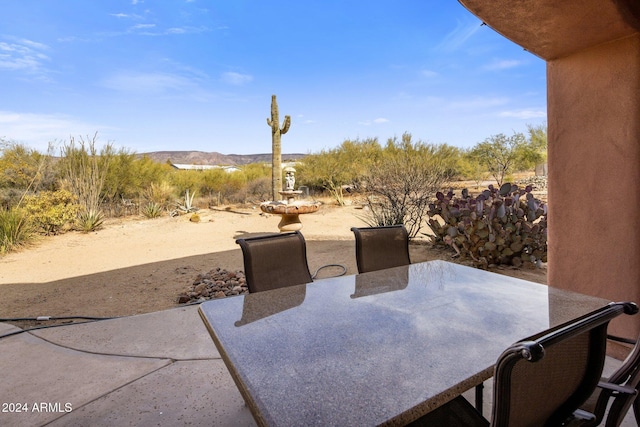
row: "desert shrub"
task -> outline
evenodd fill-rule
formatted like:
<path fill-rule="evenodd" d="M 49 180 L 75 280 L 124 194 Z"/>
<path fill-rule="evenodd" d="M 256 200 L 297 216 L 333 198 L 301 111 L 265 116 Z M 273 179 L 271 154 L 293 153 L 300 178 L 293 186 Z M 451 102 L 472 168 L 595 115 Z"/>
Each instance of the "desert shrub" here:
<path fill-rule="evenodd" d="M 228 177 L 228 173 L 221 169 L 211 169 L 199 172 L 201 176 L 201 189 L 203 194 L 208 194 L 211 199 L 214 194 L 221 193 L 224 189 L 226 181 Z"/>
<path fill-rule="evenodd" d="M 218 190 L 217 195 L 218 200 L 223 203 L 244 203 L 246 200 L 246 190 L 247 180 L 244 174 L 240 172 L 225 172 L 225 178 L 223 187 Z"/>
<path fill-rule="evenodd" d="M 26 244 L 33 239 L 34 234 L 33 227 L 28 215 L 23 209 L 15 208 L 4 210 L 0 210 L 0 254 L 6 253 L 18 247 Z"/>
<path fill-rule="evenodd" d="M 100 211 L 81 211 L 78 215 L 77 219 L 77 223 L 78 227 L 81 231 L 86 233 L 98 230 L 102 227 L 104 220 L 104 214 Z"/>
<path fill-rule="evenodd" d="M 244 175 L 248 183 L 249 182 L 265 178 L 271 179 L 271 169 L 270 165 L 254 163 L 252 164 L 248 164 L 241 167 L 241 171 Z"/>
<path fill-rule="evenodd" d="M 271 179 L 265 176 L 265 177 L 256 178 L 248 182 L 245 188 L 245 200 L 251 200 L 255 202 L 261 202 L 269 200 L 271 196 Z"/>
<path fill-rule="evenodd" d="M 138 166 L 139 162 L 134 154 L 125 149 L 120 149 L 111 156 L 108 167 L 107 166 L 102 191 L 104 201 L 110 204 L 118 203 L 124 199 L 132 199 L 139 195 L 141 187 L 141 170 Z"/>
<path fill-rule="evenodd" d="M 80 137 L 78 145 L 72 137 L 68 144 L 63 144 L 60 163 L 66 186 L 76 198 L 78 203 L 87 211 L 97 211 L 104 197 L 103 191 L 109 165 L 115 154 L 111 144 L 107 144 L 99 151 L 96 146 L 97 134 L 90 138 L 84 139 Z"/>
<path fill-rule="evenodd" d="M 143 198 L 148 202 L 147 206 L 152 204 L 158 206 L 160 210 L 168 207 L 174 199 L 175 189 L 168 181 L 162 181 L 158 183 L 152 183 L 143 191 Z"/>
<path fill-rule="evenodd" d="M 169 176 L 171 185 L 173 185 L 179 193 L 184 193 L 187 189 L 193 192 L 201 190 L 203 183 L 203 179 L 206 174 L 202 172 L 207 172 L 209 171 L 195 170 L 174 170 Z"/>
<path fill-rule="evenodd" d="M 400 141 L 391 138 L 385 147 L 382 155 L 370 170 L 365 177 L 367 195 L 368 212 L 364 219 L 369 225 L 378 226 L 404 224 L 411 238 L 418 234 L 427 215 L 428 206 L 433 196 L 449 178 L 451 171 L 447 155 L 442 154 L 440 146 L 411 141 L 411 134 L 405 133 Z"/>
<path fill-rule="evenodd" d="M 103 192 L 106 203 L 102 203 L 101 207 L 109 207 L 111 215 L 116 216 L 137 213 L 137 202 L 142 198 L 144 202 L 153 201 L 166 208 L 177 194 L 170 182 L 175 171 L 172 167 L 165 163 L 156 162 L 146 156 L 139 157 L 124 150 L 120 150 L 112 159 L 107 170 Z"/>
<path fill-rule="evenodd" d="M 26 196 L 24 200 L 24 208 L 37 230 L 45 234 L 55 234 L 60 232 L 64 226 L 72 223 L 82 208 L 77 203 L 77 199 L 73 194 L 66 190 L 58 190 L 56 191 L 43 191 L 35 195 Z"/>
<path fill-rule="evenodd" d="M 475 155 L 471 154 L 471 150 L 469 149 L 462 152 L 460 159 L 460 174 L 464 179 L 475 181 L 476 188 L 480 187 L 482 181 L 489 179 L 490 173 L 484 164 L 479 161 Z"/>
<path fill-rule="evenodd" d="M 455 196 L 452 190 L 445 194 L 438 192 L 435 200 L 429 207 L 429 225 L 434 234 L 432 237 L 435 242 L 450 245 L 459 255 L 471 257 L 475 265 L 482 268 L 497 264 L 506 264 L 516 266 L 534 266 L 547 260 L 547 210 L 545 204 L 533 197 L 530 185 L 523 189 L 506 182 L 499 190 L 491 186 L 476 197 L 471 196 L 465 188 L 460 196 Z"/>
<path fill-rule="evenodd" d="M 339 147 L 329 150 L 323 150 L 319 153 L 306 156 L 302 165 L 298 168 L 297 181 L 309 187 L 326 189 L 340 206 L 345 204 L 343 191 L 345 187 L 354 188 L 361 188 L 363 177 L 372 169 L 382 153 L 382 148 L 376 138 L 363 140 L 346 140 Z"/>
<path fill-rule="evenodd" d="M 52 189 L 55 185 L 56 178 L 56 173 L 52 159 L 53 145 L 50 144 L 47 154 L 42 154 L 22 144 L 10 142 L 4 142 L 0 139 L 0 187 L 14 188 L 24 191 L 31 191 L 35 192 L 44 189 Z"/>
<path fill-rule="evenodd" d="M 24 190 L 13 188 L 0 188 L 0 208 L 5 210 L 15 206 L 18 206 L 20 201 L 24 196 L 25 193 Z"/>

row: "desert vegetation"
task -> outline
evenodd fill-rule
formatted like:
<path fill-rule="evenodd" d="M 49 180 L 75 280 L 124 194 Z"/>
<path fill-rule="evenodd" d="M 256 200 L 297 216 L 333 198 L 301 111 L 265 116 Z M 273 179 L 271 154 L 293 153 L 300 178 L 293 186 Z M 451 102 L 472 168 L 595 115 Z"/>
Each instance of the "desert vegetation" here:
<path fill-rule="evenodd" d="M 50 145 L 45 154 L 19 143 L 0 139 L 0 254 L 27 244 L 35 236 L 61 233 L 71 230 L 87 232 L 99 229 L 107 218 L 136 215 L 152 218 L 167 215 L 178 215 L 224 204 L 256 204 L 272 198 L 271 164 L 252 164 L 239 166 L 232 173 L 222 168 L 198 170 L 180 170 L 125 149 L 116 149 L 112 143 L 100 144 L 98 134 Z M 409 132 L 381 143 L 376 139 L 346 140 L 338 147 L 306 155 L 297 166 L 297 186 L 308 186 L 312 197 L 324 197 L 339 206 L 356 203 L 362 207 L 362 218 L 371 225 L 405 224 L 412 237 L 422 235 L 436 215 L 433 204 L 461 179 L 478 183 L 492 178 L 499 187 L 512 179 L 514 173 L 532 169 L 534 165 L 545 161 L 546 145 L 546 126 L 529 126 L 528 134 L 494 135 L 468 149 L 415 140 Z M 447 245 L 446 233 L 435 240 Z"/>

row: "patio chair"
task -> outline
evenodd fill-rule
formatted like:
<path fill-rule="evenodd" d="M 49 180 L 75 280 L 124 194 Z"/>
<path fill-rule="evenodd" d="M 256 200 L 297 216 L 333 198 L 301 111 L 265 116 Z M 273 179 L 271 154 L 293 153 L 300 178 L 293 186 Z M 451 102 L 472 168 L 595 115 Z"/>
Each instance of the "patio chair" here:
<path fill-rule="evenodd" d="M 610 320 L 623 313 L 636 314 L 639 308 L 633 303 L 612 303 L 578 319 L 514 344 L 504 351 L 498 360 L 495 368 L 492 416 L 490 423 L 470 404 L 461 396 L 420 418 L 411 426 L 443 425 L 504 427 L 509 426 L 560 426 L 569 421 L 573 427 L 595 421 L 594 415 L 578 408 L 595 390 L 600 379 L 606 355 L 607 327 Z"/>
<path fill-rule="evenodd" d="M 608 379 L 602 379 L 593 395 L 582 405 L 580 409 L 593 413 L 596 419 L 587 426 L 597 426 L 603 422 L 608 404 L 612 400 L 604 426 L 609 427 L 616 427 L 620 425 L 631 406 L 633 406 L 636 423 L 640 425 L 640 401 L 637 396 L 640 386 L 640 344 L 636 341 L 630 341 L 635 344 L 632 350 L 619 368 Z M 609 336 L 609 339 L 627 342 L 629 341 L 615 337 Z"/>
<path fill-rule="evenodd" d="M 306 245 L 303 235 L 298 231 L 292 232 L 255 237 L 235 239 L 242 249 L 243 254 L 245 274 L 248 288 L 250 293 L 309 283 L 313 281 L 309 269 L 306 256 Z"/>
<path fill-rule="evenodd" d="M 408 246 L 409 240 L 408 233 L 403 225 L 395 225 L 391 226 L 369 227 L 352 227 L 351 230 L 354 233 L 356 241 L 356 257 L 358 272 L 362 273 L 400 266 L 410 264 L 409 250 Z"/>

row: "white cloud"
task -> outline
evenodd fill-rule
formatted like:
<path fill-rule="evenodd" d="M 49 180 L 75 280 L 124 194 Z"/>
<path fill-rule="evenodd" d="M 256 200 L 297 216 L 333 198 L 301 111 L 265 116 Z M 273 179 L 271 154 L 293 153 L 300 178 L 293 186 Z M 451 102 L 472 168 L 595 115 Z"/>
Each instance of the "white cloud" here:
<path fill-rule="evenodd" d="M 504 111 L 499 114 L 500 117 L 523 119 L 546 118 L 547 114 L 545 110 L 527 109 L 521 110 Z"/>
<path fill-rule="evenodd" d="M 509 101 L 509 99 L 505 97 L 476 97 L 474 98 L 466 99 L 450 102 L 448 105 L 449 108 L 454 109 L 462 109 L 466 110 L 473 109 L 480 109 L 499 106 L 507 104 Z"/>
<path fill-rule="evenodd" d="M 128 18 L 129 16 L 128 14 L 122 13 L 113 13 L 109 15 L 116 17 L 117 18 Z"/>
<path fill-rule="evenodd" d="M 221 79 L 224 82 L 233 85 L 243 85 L 252 81 L 254 79 L 251 75 L 234 72 L 226 72 L 222 74 Z"/>
<path fill-rule="evenodd" d="M 176 90 L 181 90 L 194 85 L 190 80 L 182 76 L 166 73 L 150 73 L 122 72 L 112 76 L 103 81 L 103 85 L 110 89 L 126 92 L 159 94 Z"/>
<path fill-rule="evenodd" d="M 95 134 L 95 132 L 106 128 L 106 127 L 84 122 L 75 118 L 58 114 L 44 114 L 22 113 L 7 111 L 0 111 L 0 127 L 2 131 L 1 137 L 9 141 L 26 143 L 30 147 L 36 149 L 42 152 L 46 151 L 49 142 L 67 140 L 70 136 Z"/>
<path fill-rule="evenodd" d="M 442 41 L 436 47 L 436 49 L 444 51 L 453 51 L 459 48 L 480 29 L 480 24 L 475 20 L 472 22 L 462 22 L 458 21 L 455 29 L 448 33 Z"/>
<path fill-rule="evenodd" d="M 131 27 L 132 30 L 148 29 L 150 28 L 154 28 L 157 26 L 154 24 L 137 24 Z"/>
<path fill-rule="evenodd" d="M 300 121 L 298 121 L 296 120 L 296 123 L 303 124 L 311 124 L 316 123 L 316 121 L 311 119 L 302 119 L 305 117 L 304 114 L 297 114 L 295 119 L 300 119 Z"/>
<path fill-rule="evenodd" d="M 48 46 L 40 43 L 25 39 L 21 39 L 10 42 L 0 42 L 0 69 L 17 70 L 24 71 L 30 73 L 38 73 L 42 71 L 42 64 L 50 59 L 44 52 L 48 50 Z"/>
<path fill-rule="evenodd" d="M 437 72 L 430 70 L 422 70 L 421 73 L 422 76 L 429 78 L 437 77 L 439 75 Z"/>
<path fill-rule="evenodd" d="M 487 70 L 500 70 L 513 68 L 524 64 L 526 61 L 514 60 L 497 60 L 493 62 L 482 67 Z"/>
<path fill-rule="evenodd" d="M 31 48 L 39 50 L 48 50 L 49 48 L 48 46 L 42 43 L 36 42 L 26 39 L 20 39 L 19 42 Z"/>
<path fill-rule="evenodd" d="M 366 126 L 370 126 L 373 124 L 379 124 L 388 123 L 389 121 L 388 119 L 384 118 L 375 118 L 377 119 L 361 121 L 357 122 L 360 125 Z"/>

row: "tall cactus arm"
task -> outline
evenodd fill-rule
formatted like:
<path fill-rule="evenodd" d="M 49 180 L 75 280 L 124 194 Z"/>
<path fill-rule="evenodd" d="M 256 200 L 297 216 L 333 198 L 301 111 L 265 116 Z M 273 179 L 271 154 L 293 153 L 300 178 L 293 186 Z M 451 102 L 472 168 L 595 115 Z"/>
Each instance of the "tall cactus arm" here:
<path fill-rule="evenodd" d="M 281 130 L 281 134 L 286 134 L 289 129 L 291 123 L 291 119 L 289 115 L 286 115 L 285 118 L 282 129 Z"/>

